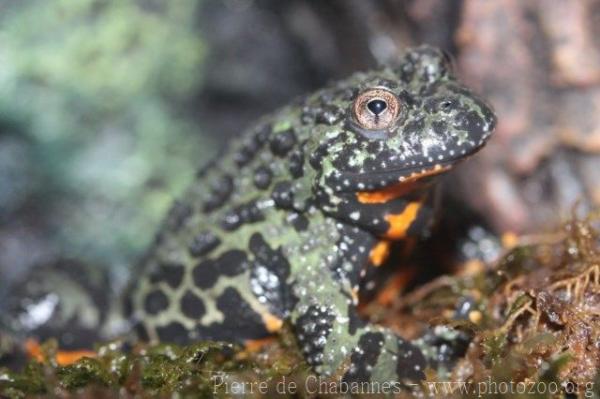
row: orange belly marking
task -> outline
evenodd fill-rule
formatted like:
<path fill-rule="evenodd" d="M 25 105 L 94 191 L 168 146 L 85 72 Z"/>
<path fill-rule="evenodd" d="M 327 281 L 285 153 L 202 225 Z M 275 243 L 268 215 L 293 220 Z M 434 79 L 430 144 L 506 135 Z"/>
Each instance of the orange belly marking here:
<path fill-rule="evenodd" d="M 382 240 L 377 243 L 371 250 L 369 255 L 369 259 L 371 264 L 377 267 L 382 265 L 387 259 L 389 255 L 390 251 L 390 242 L 386 240 Z"/>
<path fill-rule="evenodd" d="M 56 357 L 55 359 L 58 365 L 63 366 L 72 364 L 84 357 L 89 357 L 93 358 L 97 356 L 95 352 L 88 350 L 76 350 L 68 351 L 60 350 L 56 352 Z M 36 340 L 28 339 L 24 344 L 27 355 L 39 362 L 45 362 L 45 356 L 40 344 Z"/>
<path fill-rule="evenodd" d="M 277 332 L 278 331 L 282 328 L 283 324 L 283 320 L 269 313 L 264 313 L 262 316 L 263 322 L 268 332 L 273 333 Z"/>
<path fill-rule="evenodd" d="M 394 240 L 402 239 L 406 237 L 408 230 L 417 217 L 418 213 L 421 208 L 422 204 L 421 202 L 410 202 L 400 214 L 390 214 L 385 216 L 386 221 L 389 223 L 389 228 L 385 235 L 386 238 Z"/>
<path fill-rule="evenodd" d="M 269 345 L 276 341 L 274 336 L 271 337 L 267 337 L 258 339 L 253 339 L 244 341 L 244 348 L 245 350 L 248 354 L 257 352 L 261 350 L 264 346 Z"/>

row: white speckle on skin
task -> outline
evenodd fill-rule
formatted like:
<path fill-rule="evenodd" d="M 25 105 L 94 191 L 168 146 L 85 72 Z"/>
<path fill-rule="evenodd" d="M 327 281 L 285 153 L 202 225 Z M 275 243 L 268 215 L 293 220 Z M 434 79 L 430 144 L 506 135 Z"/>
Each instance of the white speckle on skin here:
<path fill-rule="evenodd" d="M 19 315 L 19 321 L 28 329 L 33 329 L 38 327 L 48 321 L 52 316 L 59 302 L 59 298 L 55 293 L 50 293 L 41 300 L 35 303 L 26 305 L 26 313 Z"/>

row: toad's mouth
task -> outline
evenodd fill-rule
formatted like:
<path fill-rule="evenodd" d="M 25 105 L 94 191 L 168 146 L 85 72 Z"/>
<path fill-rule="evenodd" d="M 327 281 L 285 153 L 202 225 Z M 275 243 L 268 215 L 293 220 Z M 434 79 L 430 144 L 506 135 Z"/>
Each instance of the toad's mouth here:
<path fill-rule="evenodd" d="M 349 174 L 344 174 L 342 177 L 347 183 L 337 191 L 341 194 L 348 193 L 355 193 L 366 198 L 372 195 L 375 199 L 379 194 L 384 197 L 392 195 L 403 194 L 410 192 L 417 188 L 421 187 L 429 181 L 431 177 L 444 173 L 452 169 L 458 163 L 457 159 L 452 161 L 440 162 L 429 168 L 420 167 L 396 169 L 369 173 Z"/>
<path fill-rule="evenodd" d="M 407 176 L 403 176 L 399 178 L 397 183 L 386 186 L 380 189 L 365 191 L 360 191 L 356 192 L 357 199 L 360 203 L 367 204 L 379 204 L 386 203 L 394 199 L 399 198 L 424 187 L 429 183 L 428 178 L 444 173 L 452 168 L 452 164 L 445 165 L 437 164 L 433 168 L 422 170 L 414 171 Z"/>

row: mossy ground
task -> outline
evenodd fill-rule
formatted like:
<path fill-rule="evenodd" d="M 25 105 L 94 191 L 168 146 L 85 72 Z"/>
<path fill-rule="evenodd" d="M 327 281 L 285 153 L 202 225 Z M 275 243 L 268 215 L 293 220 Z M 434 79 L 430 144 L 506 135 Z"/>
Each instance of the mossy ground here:
<path fill-rule="evenodd" d="M 372 302 L 367 311 L 373 318 L 407 335 L 414 335 L 427 324 L 450 325 L 467 333 L 473 338 L 467 352 L 445 376 L 428 372 L 428 381 L 469 381 L 480 389 L 497 390 L 509 383 L 526 383 L 538 397 L 547 397 L 549 389 L 561 392 L 578 392 L 579 396 L 588 397 L 600 387 L 598 371 L 600 367 L 600 254 L 597 219 L 590 217 L 569 221 L 560 230 L 550 234 L 523 237 L 493 265 L 469 264 L 453 275 L 439 278 L 385 306 Z M 84 358 L 70 365 L 60 366 L 54 361 L 57 348 L 51 341 L 44 346 L 45 362 L 31 361 L 19 374 L 3 369 L 0 373 L 0 394 L 12 397 L 52 394 L 59 396 L 79 395 L 84 397 L 139 396 L 145 397 L 164 396 L 196 397 L 229 396 L 235 388 L 258 397 L 263 392 L 277 393 L 277 383 L 283 380 L 297 382 L 297 395 L 308 396 L 305 383 L 309 371 L 298 352 L 292 335 L 287 329 L 279 339 L 252 351 L 221 343 L 201 342 L 190 346 L 162 345 L 151 347 L 139 346 L 125 352 L 119 343 L 109 343 L 96 348 L 96 358 Z M 472 301 L 471 309 L 463 319 L 454 318 L 457 302 Z M 424 389 L 431 390 L 433 386 L 425 384 Z M 522 397 L 532 397 L 528 391 Z"/>

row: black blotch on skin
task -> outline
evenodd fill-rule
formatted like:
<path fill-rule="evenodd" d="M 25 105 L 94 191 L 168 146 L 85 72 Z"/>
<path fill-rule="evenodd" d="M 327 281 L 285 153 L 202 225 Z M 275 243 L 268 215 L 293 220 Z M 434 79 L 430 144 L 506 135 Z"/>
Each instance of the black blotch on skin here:
<path fill-rule="evenodd" d="M 271 197 L 274 201 L 276 206 L 280 208 L 287 209 L 292 209 L 294 201 L 293 197 L 292 184 L 288 181 L 284 181 L 276 184 L 272 192 Z"/>
<path fill-rule="evenodd" d="M 181 283 L 184 273 L 184 266 L 179 264 L 173 263 L 165 263 L 159 265 L 156 270 L 151 273 L 149 277 L 149 281 L 154 284 L 157 284 L 161 282 L 164 282 L 173 288 L 178 287 Z"/>
<path fill-rule="evenodd" d="M 254 171 L 254 176 L 253 181 L 256 188 L 263 190 L 269 187 L 271 183 L 272 179 L 272 174 L 271 169 L 263 165 L 259 167 Z"/>
<path fill-rule="evenodd" d="M 238 206 L 226 213 L 221 222 L 221 227 L 227 231 L 233 231 L 245 224 L 255 223 L 264 220 L 264 216 L 262 212 L 258 207 L 256 201 L 253 200 Z"/>
<path fill-rule="evenodd" d="M 198 288 L 203 289 L 208 289 L 214 286 L 216 282 L 220 275 L 220 273 L 215 264 L 214 260 L 207 260 L 202 262 L 195 266 L 192 272 L 192 276 L 195 284 Z"/>
<path fill-rule="evenodd" d="M 188 248 L 191 255 L 195 257 L 200 257 L 206 255 L 218 247 L 221 241 L 215 234 L 209 231 L 205 231 L 196 235 L 193 239 Z"/>
<path fill-rule="evenodd" d="M 155 315 L 168 308 L 169 303 L 168 299 L 164 293 L 160 290 L 156 289 L 147 294 L 144 300 L 144 308 L 147 314 Z"/>
<path fill-rule="evenodd" d="M 276 134 L 271 137 L 270 144 L 270 148 L 273 154 L 277 156 L 282 157 L 286 156 L 289 151 L 293 148 L 297 141 L 296 135 L 292 129 L 287 130 Z"/>
<path fill-rule="evenodd" d="M 227 231 L 233 231 L 239 228 L 243 224 L 243 220 L 241 218 L 237 209 L 234 209 L 225 214 L 220 224 L 223 229 Z"/>
<path fill-rule="evenodd" d="M 375 204 L 368 206 L 364 206 L 360 207 L 361 217 L 359 221 L 347 220 L 354 225 L 359 224 L 366 229 L 377 236 L 383 236 L 390 228 L 389 222 L 383 220 L 385 214 L 398 214 L 402 213 L 410 202 L 409 198 L 397 198 L 399 199 L 382 204 Z M 355 203 L 351 202 L 343 202 L 338 205 L 338 214 L 342 217 L 346 217 L 355 209 Z M 409 227 L 408 233 L 410 236 L 412 231 Z M 418 214 L 417 219 L 413 224 L 418 220 L 419 216 Z M 423 209 L 422 207 L 419 211 L 420 213 Z"/>
<path fill-rule="evenodd" d="M 425 126 L 425 124 L 424 120 L 420 119 L 407 123 L 403 130 L 405 136 L 408 137 L 420 134 L 423 130 Z"/>
<path fill-rule="evenodd" d="M 358 245 L 347 245 L 342 251 L 342 257 L 348 261 L 353 266 L 351 270 L 341 269 L 344 273 L 344 278 L 347 279 L 352 287 L 358 286 L 361 280 L 361 272 L 368 261 L 368 253 L 361 252 Z M 340 237 L 352 237 L 353 241 L 360 243 L 367 248 L 371 248 L 376 244 L 376 239 L 370 232 L 363 229 L 356 229 L 348 225 L 344 224 L 340 232 Z M 338 246 L 341 250 L 342 247 L 338 242 Z"/>
<path fill-rule="evenodd" d="M 251 267 L 251 278 L 254 284 L 258 285 L 263 292 L 254 294 L 260 295 L 266 298 L 268 307 L 271 312 L 281 318 L 285 317 L 290 309 L 294 307 L 296 303 L 296 299 L 286 282 L 290 274 L 290 266 L 288 261 L 283 254 L 281 248 L 275 249 L 271 248 L 260 233 L 254 233 L 249 240 L 248 246 L 254 257 L 253 263 Z M 279 283 L 274 286 L 269 283 L 263 282 L 258 273 L 261 268 L 277 279 Z"/>
<path fill-rule="evenodd" d="M 363 165 L 364 170 L 368 172 L 378 171 L 381 167 L 382 155 L 382 153 L 378 153 L 374 159 L 370 157 L 364 160 Z M 383 154 L 383 159 L 386 159 L 387 155 L 388 154 L 384 155 Z"/>
<path fill-rule="evenodd" d="M 268 244 L 260 233 L 254 233 L 250 238 L 248 246 L 257 261 L 259 261 L 281 278 L 285 279 L 289 276 L 290 270 L 290 266 L 280 249 L 274 251 Z"/>
<path fill-rule="evenodd" d="M 271 133 L 271 125 L 266 125 L 262 127 L 233 155 L 234 161 L 239 168 L 242 168 L 249 164 L 256 156 L 259 152 L 261 148 L 266 142 Z"/>
<path fill-rule="evenodd" d="M 344 376 L 342 381 L 349 383 L 357 383 L 370 381 L 372 367 L 376 364 L 381 351 L 384 340 L 383 334 L 378 332 L 368 332 L 361 336 L 358 343 L 357 348 L 351 355 L 351 366 Z"/>
<path fill-rule="evenodd" d="M 223 275 L 232 277 L 241 273 L 248 269 L 249 265 L 247 261 L 246 252 L 239 250 L 229 250 L 216 259 L 210 259 L 202 262 L 195 267 L 192 272 L 194 283 L 199 289 L 207 289 L 213 287 L 220 276 Z"/>
<path fill-rule="evenodd" d="M 185 221 L 192 215 L 193 211 L 192 207 L 188 204 L 178 201 L 176 201 L 170 209 L 167 216 L 165 223 L 165 228 L 170 231 L 175 231 L 179 230 Z"/>
<path fill-rule="evenodd" d="M 330 148 L 331 148 L 332 140 L 330 140 L 318 146 L 309 156 L 309 162 L 312 167 L 317 170 L 321 168 L 322 162 L 329 152 Z"/>
<path fill-rule="evenodd" d="M 304 154 L 301 148 L 293 151 L 290 155 L 289 160 L 288 169 L 293 178 L 298 179 L 304 175 Z"/>
<path fill-rule="evenodd" d="M 382 142 L 380 141 L 372 141 L 367 144 L 367 152 L 370 154 L 377 154 L 380 150 Z"/>
<path fill-rule="evenodd" d="M 314 195 L 312 199 L 312 203 L 316 204 L 320 207 L 324 207 L 327 205 L 331 206 L 332 204 L 330 195 L 323 189 L 319 188 L 314 192 Z"/>
<path fill-rule="evenodd" d="M 211 183 L 211 193 L 209 199 L 204 203 L 203 208 L 203 212 L 210 212 L 219 208 L 225 203 L 226 203 L 230 196 L 233 191 L 233 177 L 229 175 L 224 175 L 220 177 Z"/>
<path fill-rule="evenodd" d="M 307 231 L 306 230 L 309 225 L 309 221 L 307 217 L 302 214 L 294 212 L 289 214 L 288 219 L 288 220 L 292 225 L 297 232 Z"/>
<path fill-rule="evenodd" d="M 396 373 L 399 380 L 422 381 L 425 377 L 423 370 L 424 370 L 427 364 L 422 352 L 415 346 L 399 338 L 398 339 L 398 361 L 396 367 Z"/>
<path fill-rule="evenodd" d="M 316 123 L 320 124 L 329 125 L 333 125 L 339 122 L 344 115 L 344 111 L 337 106 L 332 104 L 328 104 L 319 108 L 315 116 Z"/>
<path fill-rule="evenodd" d="M 164 326 L 162 326 L 155 328 L 161 342 L 165 342 L 174 343 L 179 345 L 183 345 L 189 342 L 189 333 L 182 324 L 176 322 L 172 322 Z"/>
<path fill-rule="evenodd" d="M 359 317 L 359 316 L 354 305 L 350 304 L 352 305 L 348 305 L 349 325 L 348 323 L 349 332 L 352 336 L 356 333 L 357 329 L 362 327 L 367 324 Z"/>
<path fill-rule="evenodd" d="M 200 336 L 210 339 L 217 339 L 238 342 L 244 339 L 250 339 L 263 338 L 270 335 L 265 326 L 260 315 L 253 310 L 244 300 L 235 288 L 229 286 L 216 301 L 217 308 L 224 316 L 224 320 L 220 323 L 214 323 L 209 326 L 198 326 L 197 330 Z"/>
<path fill-rule="evenodd" d="M 254 140 L 258 146 L 260 146 L 264 145 L 267 141 L 272 132 L 272 128 L 271 125 L 265 125 L 261 127 L 260 127 L 254 136 Z"/>
<path fill-rule="evenodd" d="M 302 110 L 301 116 L 300 119 L 302 124 L 305 125 L 313 124 L 315 120 L 315 116 L 318 111 L 319 110 L 315 107 L 305 106 Z"/>
<path fill-rule="evenodd" d="M 427 329 L 420 338 L 425 345 L 430 348 L 435 348 L 435 356 L 428 357 L 428 365 L 435 369 L 442 367 L 450 369 L 455 365 L 458 360 L 464 356 L 473 338 L 472 333 L 456 330 L 457 335 L 451 338 L 437 332 L 433 329 Z"/>
<path fill-rule="evenodd" d="M 340 170 L 347 172 L 359 172 L 361 165 L 358 164 L 352 165 L 351 158 L 354 156 L 355 150 L 362 152 L 364 151 L 361 145 L 361 141 L 356 143 L 346 144 L 343 151 L 339 153 L 338 157 L 332 161 L 333 166 Z M 340 138 L 341 142 L 345 138 Z M 369 160 L 368 157 L 365 162 Z"/>
<path fill-rule="evenodd" d="M 246 252 L 241 250 L 231 250 L 224 253 L 218 258 L 216 262 L 217 266 L 222 273 L 227 276 L 234 276 L 244 272 L 250 266 L 248 265 Z"/>
<path fill-rule="evenodd" d="M 359 203 L 354 198 L 349 201 L 343 201 L 337 204 L 337 209 L 331 214 L 339 219 L 343 219 L 348 222 L 342 226 L 341 237 L 353 237 L 358 242 L 369 247 L 374 244 L 375 240 L 372 234 L 381 235 L 390 229 L 387 222 L 383 221 L 383 215 L 394 212 L 397 205 L 401 211 L 407 205 L 400 200 L 383 204 L 370 204 L 367 206 Z M 348 256 L 356 255 L 360 259 L 366 258 L 368 255 L 361 254 L 358 250 L 358 246 L 354 245 L 349 245 L 344 253 Z M 360 211 L 360 217 L 357 221 L 349 216 L 356 210 Z M 352 262 L 356 267 L 357 271 L 363 263 Z M 357 227 L 363 227 L 358 232 Z"/>
<path fill-rule="evenodd" d="M 241 147 L 233 156 L 234 161 L 239 168 L 242 168 L 252 161 L 256 155 L 257 151 L 259 150 L 260 146 L 258 142 L 254 140 L 250 140 Z"/>
<path fill-rule="evenodd" d="M 188 317 L 194 319 L 199 319 L 203 317 L 206 311 L 205 306 L 201 298 L 197 297 L 192 291 L 187 290 L 181 299 L 180 308 L 183 314 Z"/>
<path fill-rule="evenodd" d="M 441 135 L 446 134 L 448 131 L 448 126 L 446 122 L 440 121 L 436 121 L 432 123 L 432 125 L 433 129 L 436 134 Z"/>
<path fill-rule="evenodd" d="M 296 333 L 300 348 L 308 364 L 314 367 L 323 363 L 323 352 L 325 344 L 329 335 L 335 319 L 335 315 L 327 307 L 323 311 L 321 306 L 312 305 L 308 307 L 307 311 L 298 318 L 295 323 Z"/>
<path fill-rule="evenodd" d="M 398 95 L 400 102 L 404 107 L 415 108 L 419 107 L 420 102 L 411 94 L 407 91 L 403 89 Z"/>
<path fill-rule="evenodd" d="M 469 112 L 462 112 L 457 115 L 456 119 L 458 122 L 456 126 L 460 129 L 468 132 L 472 134 L 479 135 L 483 134 L 484 121 L 479 115 L 476 111 L 471 111 Z"/>

